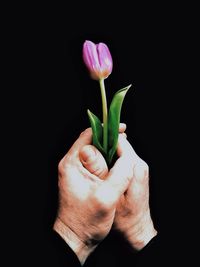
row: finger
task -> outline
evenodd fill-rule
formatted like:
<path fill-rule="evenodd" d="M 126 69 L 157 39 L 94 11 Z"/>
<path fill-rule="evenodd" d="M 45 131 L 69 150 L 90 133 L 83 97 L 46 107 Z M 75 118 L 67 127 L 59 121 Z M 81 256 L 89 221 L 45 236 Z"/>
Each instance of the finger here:
<path fill-rule="evenodd" d="M 105 160 L 101 153 L 95 147 L 91 145 L 85 145 L 80 149 L 79 154 L 80 160 L 85 168 L 91 173 L 97 176 L 102 179 L 104 179 L 106 176 L 108 172 L 108 168 Z"/>
<path fill-rule="evenodd" d="M 134 160 L 138 160 L 139 156 L 138 156 L 133 148 L 129 142 L 126 138 L 127 137 L 126 133 L 122 133 L 124 134 L 119 134 L 118 140 L 117 155 L 120 157 L 129 157 L 129 156 Z"/>
<path fill-rule="evenodd" d="M 119 128 L 119 133 L 121 133 L 125 132 L 125 131 L 127 127 L 125 123 L 120 123 Z"/>

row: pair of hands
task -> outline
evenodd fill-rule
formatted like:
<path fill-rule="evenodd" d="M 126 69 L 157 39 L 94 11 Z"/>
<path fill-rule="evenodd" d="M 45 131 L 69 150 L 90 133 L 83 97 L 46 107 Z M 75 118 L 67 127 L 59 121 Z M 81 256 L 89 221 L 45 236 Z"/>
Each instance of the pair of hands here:
<path fill-rule="evenodd" d="M 58 167 L 59 173 L 58 183 L 59 185 L 59 207 L 56 219 L 54 225 L 54 229 L 66 242 L 71 247 L 78 257 L 82 265 L 88 256 L 96 247 L 108 234 L 113 226 L 122 232 L 134 249 L 139 250 L 143 248 L 156 234 L 150 214 L 149 202 L 148 169 L 148 165 L 137 155 L 128 141 L 125 134 L 126 124 L 120 124 L 119 133 L 119 138 L 117 152 L 118 158 L 113 167 L 109 170 L 102 155 L 95 147 L 91 145 L 92 139 L 92 132 L 90 128 L 86 129 L 79 137 L 68 152 L 60 162 Z"/>

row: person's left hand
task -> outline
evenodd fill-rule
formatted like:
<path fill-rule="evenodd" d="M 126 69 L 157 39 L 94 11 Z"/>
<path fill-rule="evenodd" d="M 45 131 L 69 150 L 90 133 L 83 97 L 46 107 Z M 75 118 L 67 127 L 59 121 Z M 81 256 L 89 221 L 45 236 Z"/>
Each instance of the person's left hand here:
<path fill-rule="evenodd" d="M 134 150 L 126 138 L 120 136 L 121 139 L 119 143 L 118 150 L 118 155 L 120 156 L 127 155 L 127 161 L 130 160 L 133 164 L 133 177 L 126 192 L 122 195 L 120 199 L 115 213 L 114 226 L 116 228 L 125 235 L 126 238 L 130 243 L 135 250 L 141 250 L 157 233 L 154 227 L 150 212 L 149 197 L 149 168 L 146 162 L 139 157 Z"/>

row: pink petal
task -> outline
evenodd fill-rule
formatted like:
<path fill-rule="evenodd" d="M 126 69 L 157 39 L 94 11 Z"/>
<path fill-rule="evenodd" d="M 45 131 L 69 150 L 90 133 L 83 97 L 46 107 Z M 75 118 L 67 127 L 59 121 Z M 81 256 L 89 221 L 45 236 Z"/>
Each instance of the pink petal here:
<path fill-rule="evenodd" d="M 99 61 L 100 66 L 101 70 L 101 75 L 105 78 L 107 78 L 110 73 L 112 72 L 113 64 L 112 57 L 108 48 L 106 44 L 102 43 L 99 43 L 97 46 L 97 50 Z"/>
<path fill-rule="evenodd" d="M 99 79 L 100 67 L 98 55 L 97 50 L 97 46 L 92 42 L 87 40 L 84 42 L 83 49 L 83 59 L 88 69 L 89 70 L 92 77 L 92 78 L 97 79 Z"/>

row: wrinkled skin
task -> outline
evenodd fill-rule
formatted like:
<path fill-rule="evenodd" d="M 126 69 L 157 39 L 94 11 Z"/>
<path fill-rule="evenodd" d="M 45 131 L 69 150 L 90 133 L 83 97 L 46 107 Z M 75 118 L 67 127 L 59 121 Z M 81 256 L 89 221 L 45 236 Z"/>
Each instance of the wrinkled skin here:
<path fill-rule="evenodd" d="M 88 256 L 107 235 L 112 227 L 115 227 L 125 235 L 135 249 L 141 249 L 156 233 L 150 215 L 149 205 L 148 170 L 147 164 L 138 157 L 129 143 L 126 138 L 125 130 L 126 126 L 121 123 L 117 153 L 119 157 L 115 163 L 111 170 L 109 170 L 103 157 L 99 151 L 91 145 L 92 137 L 92 132 L 90 128 L 85 130 L 79 137 L 64 157 L 59 164 L 59 207 L 57 217 L 55 221 L 54 228 L 75 252 L 82 265 Z"/>

